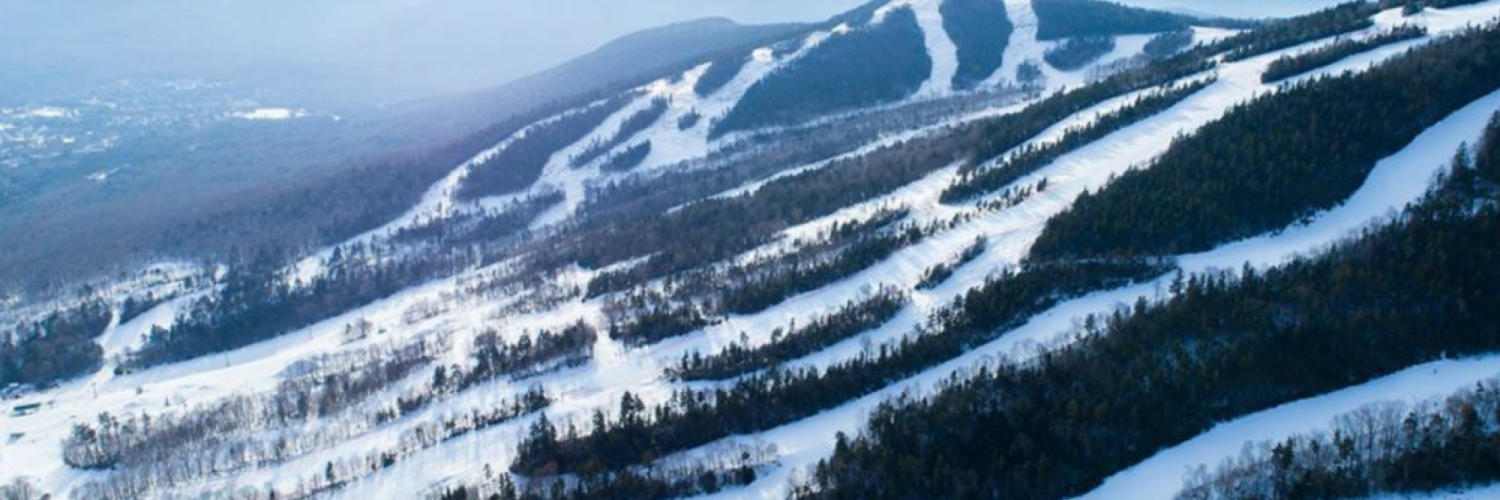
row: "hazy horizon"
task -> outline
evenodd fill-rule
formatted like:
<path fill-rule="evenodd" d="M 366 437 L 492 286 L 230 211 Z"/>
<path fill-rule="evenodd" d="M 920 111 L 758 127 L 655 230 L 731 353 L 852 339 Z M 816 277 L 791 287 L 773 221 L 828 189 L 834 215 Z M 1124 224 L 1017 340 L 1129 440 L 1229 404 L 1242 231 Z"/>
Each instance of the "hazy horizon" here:
<path fill-rule="evenodd" d="M 197 77 L 279 82 L 291 79 L 310 86 L 325 81 L 341 81 L 334 88 L 361 81 L 412 96 L 443 94 L 492 87 L 547 68 L 586 53 L 618 37 L 641 30 L 700 18 L 723 17 L 745 24 L 818 21 L 853 7 L 865 0 L 640 0 L 628 2 L 605 0 L 567 0 L 545 4 L 480 0 L 225 0 L 0 0 L 0 79 L 99 79 L 153 76 L 176 78 Z"/>
<path fill-rule="evenodd" d="M 580 56 L 618 37 L 642 30 L 700 18 L 723 17 L 745 24 L 818 21 L 861 4 L 866 0 L 565 0 L 546 4 L 473 0 L 0 0 L 0 81 L 11 82 L 14 93 L 24 94 L 26 82 L 53 91 L 68 84 L 88 86 L 91 80 L 146 77 L 218 79 L 341 95 L 356 101 L 363 95 L 407 98 L 456 93 L 499 85 Z M 1249 6 L 1230 0 L 1126 0 L 1129 4 L 1237 16 L 1276 16 L 1296 14 L 1329 5 L 1334 0 L 1273 0 Z"/>

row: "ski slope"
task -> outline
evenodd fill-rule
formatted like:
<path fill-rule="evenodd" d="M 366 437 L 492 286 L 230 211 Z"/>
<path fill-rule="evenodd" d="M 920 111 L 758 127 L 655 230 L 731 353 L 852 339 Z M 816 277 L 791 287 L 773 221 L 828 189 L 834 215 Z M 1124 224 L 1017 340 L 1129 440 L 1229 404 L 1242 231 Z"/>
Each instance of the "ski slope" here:
<path fill-rule="evenodd" d="M 952 93 L 952 80 L 958 69 L 957 47 L 947 33 L 943 25 L 943 17 L 939 10 L 943 0 L 895 0 L 875 10 L 873 23 L 883 22 L 886 15 L 895 9 L 904 8 L 911 8 L 923 33 L 926 49 L 932 62 L 931 75 L 911 99 L 927 99 L 946 96 Z"/>
<path fill-rule="evenodd" d="M 583 419 L 596 408 L 612 408 L 626 390 L 656 403 L 683 386 L 664 377 L 663 369 L 686 353 L 715 354 L 745 336 L 753 346 L 769 343 L 772 330 L 794 321 L 802 325 L 884 285 L 907 290 L 913 301 L 888 323 L 786 365 L 823 368 L 859 355 L 868 346 L 895 341 L 912 332 L 929 314 L 1024 257 L 1049 218 L 1069 208 L 1082 192 L 1102 189 L 1111 178 L 1134 168 L 1145 168 L 1176 139 L 1222 116 L 1233 106 L 1275 89 L 1258 81 L 1269 61 L 1330 43 L 1325 40 L 1221 66 L 1215 83 L 1171 108 L 1078 149 L 1016 182 L 1028 186 L 1046 178 L 1049 189 L 1007 209 L 978 213 L 977 204 L 943 206 L 937 197 L 956 175 L 957 165 L 939 169 L 905 187 L 785 230 L 780 241 L 733 258 L 744 262 L 790 250 L 789 244 L 840 223 L 865 218 L 883 208 L 908 207 L 913 221 L 937 221 L 976 211 L 974 218 L 933 236 L 847 278 L 753 314 L 733 316 L 709 328 L 630 351 L 603 335 L 591 362 L 529 381 L 493 381 L 436 402 L 416 413 L 282 463 L 214 479 L 170 494 L 191 497 L 271 484 L 286 488 L 321 472 L 325 463 L 399 447 L 403 434 L 435 420 L 492 406 L 538 382 L 558 399 L 546 413 L 556 421 Z M 475 333 L 498 322 L 506 338 L 579 320 L 604 324 L 600 301 L 573 300 L 546 311 L 517 315 L 500 313 L 515 298 L 473 298 L 461 294 L 462 282 L 510 269 L 506 261 L 417 286 L 285 336 L 225 353 L 121 376 L 106 371 L 27 398 L 46 404 L 41 413 L 26 417 L 0 415 L 0 430 L 24 434 L 18 442 L 0 446 L 0 479 L 34 476 L 47 491 L 60 492 L 100 475 L 63 467 L 58 444 L 74 422 L 90 421 L 98 414 L 171 413 L 236 395 L 271 391 L 292 364 L 321 355 L 440 337 L 453 343 L 443 361 L 462 362 Z M 666 462 L 712 455 L 738 442 L 774 446 L 780 458 L 752 486 L 720 492 L 714 498 L 785 498 L 787 480 L 832 452 L 834 432 L 858 433 L 870 408 L 903 392 L 926 396 L 940 382 L 982 364 L 1029 357 L 1037 347 L 1067 342 L 1082 316 L 1110 312 L 1141 297 L 1164 300 L 1165 279 L 1093 294 L 1059 304 L 982 347 L 811 418 L 749 436 L 738 436 L 662 459 Z M 1417 199 L 1461 142 L 1473 142 L 1500 102 L 1498 92 L 1469 105 L 1430 128 L 1400 152 L 1379 162 L 1363 186 L 1345 203 L 1302 224 L 1178 259 L 1187 272 L 1237 268 L 1247 262 L 1265 268 L 1320 249 Z M 701 158 L 736 137 L 708 141 L 708 119 L 725 114 L 754 82 L 847 27 L 811 34 L 797 53 L 777 59 L 769 48 L 760 48 L 730 84 L 704 98 L 691 90 L 706 65 L 634 90 L 641 94 L 582 140 L 554 154 L 534 191 L 558 188 L 568 201 L 532 222 L 540 231 L 567 223 L 591 186 L 630 175 L 599 172 L 598 161 L 574 169 L 567 160 L 594 140 L 611 138 L 625 118 L 661 97 L 672 100 L 666 116 L 619 147 L 651 139 L 654 150 L 638 171 L 652 172 Z M 1427 364 L 1361 386 L 1236 420 L 1122 473 L 1088 498 L 1170 495 L 1165 485 L 1180 484 L 1182 463 L 1209 461 L 1239 448 L 1233 428 L 1271 440 L 1280 433 L 1319 428 L 1336 410 L 1378 397 L 1419 397 L 1498 372 L 1500 356 Z M 479 478 L 486 463 L 500 471 L 508 464 L 529 417 L 471 433 L 419 452 L 327 496 L 334 498 L 413 498 L 431 492 L 434 485 Z M 504 204 L 527 193 L 464 204 L 454 197 L 468 170 L 509 145 L 512 137 L 454 169 L 403 216 L 350 242 L 370 242 L 423 221 Z M 1022 61 L 1036 60 L 1053 88 L 1082 85 L 1087 71 L 1062 73 L 1039 61 L 1048 44 L 1035 41 L 1035 19 L 1028 0 L 1006 0 L 1017 29 L 990 87 L 1006 84 Z M 927 99 L 947 94 L 957 59 L 933 0 L 899 0 L 882 9 L 914 8 L 934 61 L 933 75 L 917 95 Z M 921 129 L 891 133 L 842 156 L 798 166 L 717 195 L 723 197 L 752 195 L 767 183 L 951 127 L 1020 110 L 1022 103 L 996 106 Z M 1500 1 L 1401 18 L 1395 10 L 1377 15 L 1375 27 L 1354 37 L 1407 22 L 1425 25 L 1436 36 L 1500 15 Z M 125 324 L 112 325 L 98 340 L 109 356 L 126 352 L 153 326 L 166 326 L 200 294 L 176 298 Z M 950 260 L 981 235 L 989 242 L 984 254 L 929 291 L 914 286 L 929 267 Z M 1032 146 L 1056 142 L 1067 131 L 1127 104 L 1144 91 L 1108 100 L 1058 122 L 1027 143 Z M 1427 39 L 1421 39 L 1358 55 L 1299 78 L 1365 69 Z M 353 343 L 341 338 L 345 326 L 364 319 L 389 333 Z M 1135 56 L 1150 36 L 1124 37 L 1100 65 Z M 330 248 L 301 262 L 297 276 L 305 281 L 318 274 Z M 415 306 L 443 303 L 436 315 L 411 323 L 403 316 Z M 582 285 L 601 270 L 572 269 L 554 281 Z M 373 399 L 387 402 L 428 372 L 418 371 L 414 379 L 392 387 Z M 683 131 L 677 119 L 695 111 L 706 119 Z M 310 422 L 304 432 L 345 424 L 338 420 Z M 1199 30 L 1199 37 L 1226 36 L 1222 30 Z"/>
<path fill-rule="evenodd" d="M 1211 469 L 1225 460 L 1237 456 L 1246 443 L 1275 442 L 1327 429 L 1334 418 L 1373 404 L 1391 402 L 1411 405 L 1442 398 L 1500 375 L 1500 354 L 1469 359 L 1439 361 L 1420 365 L 1358 385 L 1320 396 L 1290 403 L 1220 424 L 1209 431 L 1175 447 L 1159 452 L 1146 461 L 1111 477 L 1101 486 L 1075 500 L 1101 500 L 1127 498 L 1142 500 L 1171 500 L 1181 488 L 1188 470 L 1204 465 Z"/>
<path fill-rule="evenodd" d="M 1491 500 L 1500 499 L 1500 485 L 1488 485 L 1480 487 L 1420 494 L 1401 494 L 1383 495 L 1371 498 L 1370 500 Z"/>

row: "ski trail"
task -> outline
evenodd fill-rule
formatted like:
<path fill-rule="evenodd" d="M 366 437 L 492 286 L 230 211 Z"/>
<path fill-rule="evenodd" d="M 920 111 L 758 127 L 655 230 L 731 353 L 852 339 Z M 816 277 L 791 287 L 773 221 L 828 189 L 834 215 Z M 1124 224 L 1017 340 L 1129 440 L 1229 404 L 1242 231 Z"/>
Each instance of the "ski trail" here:
<path fill-rule="evenodd" d="M 1023 64 L 1033 64 L 1043 71 L 1043 75 L 1049 80 L 1055 80 L 1055 75 L 1048 73 L 1052 69 L 1041 60 L 1046 47 L 1037 39 L 1038 27 L 1038 20 L 1033 9 L 1032 0 L 1004 0 L 1007 13 L 1014 28 L 1005 49 L 1000 68 L 981 84 L 980 88 L 991 88 L 1003 85 L 1019 85 L 1017 78 L 1018 71 Z"/>
<path fill-rule="evenodd" d="M 1290 403 L 1223 423 L 1188 441 L 1157 453 L 1145 461 L 1107 479 L 1104 484 L 1075 500 L 1106 500 L 1124 498 L 1143 500 L 1171 500 L 1182 487 L 1188 470 L 1204 464 L 1211 469 L 1226 459 L 1237 456 L 1247 443 L 1279 441 L 1325 429 L 1334 418 L 1372 404 L 1390 402 L 1413 404 L 1443 397 L 1500 375 L 1500 354 L 1461 360 L 1446 360 L 1418 365 L 1384 377 L 1323 395 Z"/>
<path fill-rule="evenodd" d="M 1491 484 L 1489 485 L 1446 490 L 1429 493 L 1397 494 L 1379 495 L 1365 500 L 1500 500 L 1500 484 Z"/>
<path fill-rule="evenodd" d="M 1210 252 L 1183 256 L 1178 263 L 1187 272 L 1204 272 L 1228 262 L 1236 266 L 1245 262 L 1261 268 L 1282 264 L 1289 256 L 1321 250 L 1325 245 L 1356 233 L 1424 195 L 1436 175 L 1446 170 L 1454 153 L 1463 143 L 1474 144 L 1481 138 L 1484 128 L 1493 114 L 1500 110 L 1500 90 L 1461 108 L 1422 133 L 1404 149 L 1379 161 L 1359 189 L 1340 205 L 1319 215 L 1308 223 L 1223 246 Z"/>
<path fill-rule="evenodd" d="M 946 96 L 952 94 L 952 80 L 958 69 L 957 48 L 944 27 L 940 7 L 943 0 L 895 0 L 875 11 L 874 22 L 882 22 L 890 12 L 900 8 L 911 8 L 924 35 L 926 49 L 932 64 L 931 76 L 909 100 L 929 99 Z"/>
<path fill-rule="evenodd" d="M 712 352 L 737 339 L 740 327 L 759 338 L 786 319 L 814 316 L 859 295 L 860 282 L 910 284 L 926 265 L 943 260 L 980 233 L 991 237 L 987 253 L 928 295 L 921 296 L 892 323 L 906 326 L 924 318 L 922 312 L 978 283 L 995 268 L 1023 256 L 1042 223 L 1084 188 L 1097 189 L 1106 177 L 1158 152 L 1173 134 L 1190 132 L 1229 106 L 1272 89 L 1258 84 L 1260 70 L 1273 58 L 1320 45 L 1327 40 L 1225 66 L 1219 82 L 1166 112 L 1079 150 L 1036 173 L 1029 181 L 1046 176 L 1055 187 L 1030 201 L 940 234 L 855 276 L 819 291 L 794 297 L 760 315 L 730 318 L 738 326 L 707 330 L 627 353 L 617 343 L 602 339 L 593 363 L 521 384 L 506 382 L 485 385 L 433 406 L 421 419 L 476 409 L 531 382 L 542 383 L 558 396 L 557 415 L 565 418 L 612 406 L 624 390 L 640 393 L 648 402 L 661 401 L 676 385 L 661 378 L 662 361 L 689 351 Z M 19 442 L 0 449 L 0 480 L 24 474 L 38 478 L 45 489 L 59 494 L 95 474 L 61 467 L 59 442 L 73 422 L 88 420 L 101 411 L 122 414 L 171 412 L 238 393 L 269 390 L 287 365 L 316 355 L 366 347 L 369 342 L 345 344 L 339 334 L 347 322 L 365 318 L 393 331 L 381 340 L 411 339 L 426 335 L 468 335 L 493 322 L 492 313 L 506 302 L 463 300 L 436 317 L 408 324 L 402 314 L 423 301 L 442 300 L 461 286 L 459 281 L 506 267 L 499 265 L 420 285 L 297 332 L 231 352 L 118 377 L 73 382 L 28 398 L 47 404 L 40 414 L 22 418 L 0 414 L 0 428 L 25 434 Z M 781 446 L 782 464 L 750 487 L 719 493 L 721 498 L 781 498 L 788 476 L 830 453 L 834 430 L 857 431 L 870 407 L 901 391 L 927 391 L 937 381 L 1003 355 L 1025 356 L 1028 346 L 1061 342 L 1082 314 L 1111 311 L 1140 297 L 1162 299 L 1162 280 L 1091 295 L 1061 304 L 993 342 L 874 394 L 806 420 L 740 439 L 756 439 Z M 1185 269 L 1235 268 L 1246 261 L 1270 266 L 1296 254 L 1310 252 L 1418 196 L 1433 172 L 1444 165 L 1459 137 L 1476 137 L 1480 117 L 1500 105 L 1492 94 L 1424 132 L 1410 147 L 1378 164 L 1366 184 L 1348 202 L 1305 225 L 1181 258 Z M 353 498 L 420 494 L 437 480 L 474 477 L 487 461 L 502 470 L 527 419 L 470 434 L 413 456 L 333 496 Z M 319 460 L 345 457 L 390 443 L 393 435 L 422 420 L 415 418 L 318 452 L 308 459 L 257 470 L 228 484 L 252 487 L 318 473 Z M 582 318 L 599 321 L 597 304 L 574 301 L 550 311 L 506 318 L 501 328 L 508 335 Z M 1432 29 L 1435 36 L 1500 12 L 1500 1 L 1452 9 L 1431 9 L 1411 19 Z M 900 191 L 886 201 L 910 204 L 918 216 L 941 216 L 931 203 L 946 168 Z M 169 308 L 161 306 L 99 339 L 114 347 L 129 345 L 132 329 L 169 320 Z M 1415 43 L 1359 55 L 1313 74 L 1366 68 Z M 793 362 L 801 366 L 823 366 L 858 353 L 858 340 Z M 440 214 L 467 208 L 444 204 L 443 182 L 434 185 L 408 221 L 426 217 L 418 208 Z M 760 66 L 749 66 L 729 85 L 746 87 L 776 63 L 763 60 Z M 859 338 L 879 341 L 910 332 L 907 328 L 884 327 Z M 1404 20 L 1389 12 L 1377 16 L 1377 29 Z M 732 106 L 733 89 L 726 86 L 720 106 Z M 852 217 L 875 205 L 863 205 L 836 217 Z M 697 110 L 709 109 L 715 97 L 698 102 Z M 209 481 L 204 493 L 226 482 Z M 709 447 L 683 453 L 705 453 Z"/>
<path fill-rule="evenodd" d="M 907 391 L 920 391 L 956 373 L 960 373 L 979 360 L 1012 353 L 1029 345 L 1045 345 L 1063 341 L 1073 322 L 1087 314 L 1102 314 L 1142 297 L 1161 301 L 1168 279 L 1164 277 L 1153 282 L 1096 294 L 1062 304 L 1030 321 L 1024 326 L 977 350 L 861 399 L 808 419 L 755 435 L 753 439 L 774 444 L 783 452 L 782 467 L 746 488 L 722 493 L 709 498 L 779 498 L 784 496 L 786 483 L 792 472 L 811 465 L 831 452 L 834 432 L 850 434 L 858 431 L 863 416 L 879 402 Z M 1241 99 L 1220 101 L 1217 107 L 1221 110 L 1267 90 L 1256 82 L 1265 65 L 1280 54 L 1272 53 L 1243 61 L 1223 70 L 1221 81 L 1213 86 L 1234 89 Z M 1244 254 L 1234 242 L 1216 251 L 1185 257 L 1192 269 L 1232 269 L 1243 263 Z M 1290 257 L 1321 248 L 1341 235 L 1324 231 L 1322 240 L 1291 239 L 1258 256 L 1265 261 L 1278 262 Z M 1391 166 L 1424 154 L 1436 154 L 1429 161 L 1441 166 L 1452 151 L 1441 152 L 1441 144 L 1429 144 L 1447 131 L 1441 130 L 1421 137 L 1391 161 Z M 816 358 L 845 358 L 857 354 L 849 340 L 840 345 L 787 365 L 822 364 Z M 1371 203 L 1357 204 L 1348 208 L 1366 213 L 1386 213 L 1405 205 L 1409 200 L 1386 198 L 1384 207 Z M 1444 120 L 1458 122 L 1484 115 L 1491 96 Z M 685 452 L 680 455 L 689 456 L 741 438 L 730 438 L 716 444 Z M 1346 219 L 1348 215 L 1335 210 L 1319 218 Z M 1177 106 L 1192 108 L 1191 101 L 1205 99 L 1202 92 Z M 1426 187 L 1425 183 L 1419 183 L 1413 199 Z M 1385 182 L 1377 177 L 1374 191 Z M 974 264 L 959 272 L 973 272 Z M 992 259 L 990 250 L 981 260 Z M 832 352 L 843 348 L 842 356 Z M 1100 146 L 1097 142 L 1084 149 Z M 1056 194 L 1050 188 L 1046 195 Z"/>
<path fill-rule="evenodd" d="M 615 114 L 588 136 L 556 153 L 549 162 L 538 185 L 532 190 L 552 188 L 562 191 L 566 197 L 564 203 L 549 209 L 535 219 L 530 226 L 533 231 L 556 225 L 571 218 L 584 201 L 589 186 L 599 182 L 628 175 L 629 173 L 612 174 L 601 172 L 599 166 L 603 161 L 603 157 L 582 168 L 572 168 L 569 158 L 585 150 L 591 142 L 608 140 L 619 129 L 620 123 L 658 98 L 682 98 L 696 101 L 696 97 L 688 80 L 697 81 L 689 74 L 675 85 L 662 80 L 644 89 L 644 95 L 635 102 Z M 666 144 L 672 145 L 657 158 L 656 162 L 681 161 L 687 155 L 705 156 L 709 150 L 708 127 L 702 123 L 688 131 L 679 131 L 675 121 L 691 111 L 690 107 L 676 106 L 677 112 L 670 112 L 647 130 L 633 137 L 651 137 L 650 132 L 668 132 Z M 839 31 L 837 27 L 832 31 L 815 33 L 807 38 L 797 52 L 783 59 L 759 64 L 753 70 L 742 69 L 727 89 L 721 89 L 717 92 L 726 111 L 733 104 L 726 101 L 732 98 L 736 104 L 753 83 L 750 79 L 757 81 L 778 67 L 800 58 Z M 752 53 L 752 63 L 769 55 L 770 49 L 760 49 Z M 711 106 L 707 103 L 700 103 L 707 112 L 715 111 L 721 106 Z M 616 151 L 633 144 L 626 140 Z M 653 168 L 651 164 L 642 164 L 643 169 Z M 653 157 L 658 155 L 653 145 Z M 684 133 L 673 134 L 673 130 Z"/>
<path fill-rule="evenodd" d="M 1089 314 L 1105 314 L 1141 298 L 1161 301 L 1172 277 L 1164 276 L 1152 282 L 1092 294 L 1083 298 L 1065 302 L 1030 320 L 1023 326 L 963 356 L 900 382 L 871 395 L 813 417 L 758 434 L 753 438 L 775 444 L 783 453 L 782 466 L 747 488 L 720 493 L 709 498 L 771 499 L 784 497 L 786 484 L 795 471 L 803 470 L 832 453 L 834 432 L 854 434 L 862 427 L 864 416 L 882 401 L 903 393 L 928 395 L 934 385 L 955 374 L 961 374 L 981 362 L 992 362 L 996 358 L 1024 359 L 1033 353 L 1027 348 L 1065 342 L 1079 319 Z M 1449 117 L 1436 132 L 1424 134 L 1405 149 L 1385 162 L 1381 173 L 1372 174 L 1370 192 L 1376 192 L 1392 181 L 1385 172 L 1397 170 L 1403 165 L 1432 163 L 1441 167 L 1451 155 L 1453 150 L 1442 150 L 1441 146 L 1462 141 L 1448 136 L 1453 127 L 1473 126 L 1470 133 L 1483 129 L 1484 120 L 1472 120 L 1476 116 L 1488 117 L 1500 97 L 1498 92 Z M 1254 258 L 1262 262 L 1277 262 L 1323 248 L 1345 234 L 1337 231 L 1321 231 L 1321 238 L 1310 238 L 1294 235 L 1283 241 L 1273 241 L 1276 237 L 1264 237 Z M 1329 221 L 1360 220 L 1361 215 L 1379 216 L 1400 208 L 1419 197 L 1427 185 L 1424 178 L 1416 190 L 1408 190 L 1408 200 L 1395 195 L 1378 199 L 1381 203 L 1352 203 L 1318 217 Z M 1245 261 L 1244 242 L 1235 242 L 1212 251 L 1181 258 L 1186 271 L 1238 268 Z M 815 359 L 832 356 L 845 359 L 858 353 L 848 341 L 832 349 L 786 365 L 829 364 Z M 1167 466 L 1175 479 L 1181 480 L 1182 469 Z M 1105 494 L 1093 498 L 1111 498 L 1136 497 L 1131 495 Z M 1500 356 L 1491 359 L 1485 367 L 1500 367 Z M 711 445 L 683 453 L 687 457 L 715 446 Z M 1493 377 L 1497 372 L 1492 369 L 1485 372 L 1484 377 Z M 721 443 L 746 438 L 731 438 Z M 974 269 L 960 269 L 971 274 Z"/>

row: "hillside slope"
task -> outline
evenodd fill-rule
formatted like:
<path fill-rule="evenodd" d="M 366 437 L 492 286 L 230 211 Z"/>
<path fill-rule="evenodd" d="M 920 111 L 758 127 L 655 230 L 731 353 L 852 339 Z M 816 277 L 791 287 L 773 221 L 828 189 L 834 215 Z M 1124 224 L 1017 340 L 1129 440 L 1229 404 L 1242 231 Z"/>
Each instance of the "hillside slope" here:
<path fill-rule="evenodd" d="M 289 254 L 255 252 L 230 262 L 166 266 L 50 301 L 6 303 L 0 382 L 26 382 L 1 420 L 0 483 L 83 500 L 122 498 L 668 499 L 673 498 L 1197 498 L 1209 473 L 1248 444 L 1314 435 L 1336 416 L 1385 399 L 1454 398 L 1427 428 L 1473 430 L 1442 442 L 1482 458 L 1495 451 L 1489 393 L 1453 393 L 1495 374 L 1495 207 L 1500 205 L 1500 83 L 1491 69 L 1500 50 L 1500 0 L 1357 3 L 1255 27 L 1069 0 L 893 0 L 684 64 L 512 123 L 434 172 L 399 215 L 354 229 L 340 243 Z M 1230 209 L 1188 245 L 1134 236 L 1165 233 L 1222 203 L 1281 196 L 1292 206 Z M 1437 472 L 1358 492 L 1360 496 L 1483 488 L 1482 470 L 1463 481 Z M 1113 48 L 1066 71 L 1045 62 L 1070 36 L 1109 37 Z M 1416 444 L 1399 449 L 1432 471 L 1473 466 Z M 1339 472 L 1388 470 L 1389 462 L 1346 458 Z M 1146 53 L 1154 39 L 1183 40 L 1178 50 Z M 1321 485 L 1308 477 L 1278 476 L 1283 485 Z M 1282 81 L 1264 75 L 1285 66 L 1302 70 Z M 1328 470 L 1309 457 L 1298 470 Z M 955 12 L 1000 18 L 953 20 Z M 1274 498 L 1305 498 L 1289 486 Z M 1156 192 L 1137 185 L 1165 177 Z M 1375 122 L 1347 123 L 1352 111 Z"/>

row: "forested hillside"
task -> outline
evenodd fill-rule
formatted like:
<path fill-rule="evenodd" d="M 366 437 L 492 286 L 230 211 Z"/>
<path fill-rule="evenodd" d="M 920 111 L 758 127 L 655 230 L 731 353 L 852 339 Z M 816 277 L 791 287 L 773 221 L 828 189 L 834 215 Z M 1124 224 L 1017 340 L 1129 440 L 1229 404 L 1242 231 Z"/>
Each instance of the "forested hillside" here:
<path fill-rule="evenodd" d="M 1217 244 L 1280 228 L 1348 198 L 1379 159 L 1392 153 L 1450 111 L 1500 88 L 1500 27 L 1491 24 L 1416 50 L 1368 72 L 1312 79 L 1285 87 L 1277 93 L 1237 107 L 1220 120 L 1176 144 L 1149 168 L 1125 175 L 1100 192 L 1082 197 L 1070 211 L 1051 220 L 1032 252 L 1039 259 L 1127 255 L 1172 255 L 1206 250 Z"/>
<path fill-rule="evenodd" d="M 969 89 L 991 76 L 1002 66 L 1004 55 L 1014 29 L 1003 2 L 986 0 L 944 0 L 941 6 L 944 28 L 957 47 L 958 67 L 952 82 L 956 88 Z"/>
<path fill-rule="evenodd" d="M 1041 40 L 1058 40 L 1086 36 L 1106 36 L 1148 33 L 1158 33 L 1182 29 L 1192 24 L 1191 19 L 1180 15 L 1131 7 L 1115 3 L 1087 0 L 1034 0 L 1032 4 L 1039 22 L 1037 37 Z"/>
<path fill-rule="evenodd" d="M 924 49 L 923 34 L 911 9 L 895 9 L 879 22 L 855 29 L 847 34 L 835 34 L 804 56 L 756 83 L 730 112 L 715 123 L 713 129 L 715 135 L 773 125 L 791 125 L 830 113 L 899 100 L 915 91 L 930 74 L 932 61 Z"/>
<path fill-rule="evenodd" d="M 369 179 L 391 188 L 310 190 L 277 209 L 329 224 L 330 245 L 244 247 L 221 259 L 168 260 L 131 277 L 76 284 L 71 293 L 43 299 L 0 294 L 1 498 L 280 500 L 395 498 L 458 500 L 882 499 L 1177 500 L 1347 498 L 1479 488 L 1496 480 L 1494 380 L 1500 363 L 1500 105 L 1500 0 L 1351 3 L 1288 19 L 1248 22 L 1197 17 L 1088 0 L 877 0 L 828 20 L 722 50 L 654 45 L 671 67 L 572 101 L 559 101 Z"/>
<path fill-rule="evenodd" d="M 1485 312 L 1500 306 L 1496 270 L 1500 214 L 1495 188 L 1500 179 L 1479 176 L 1466 150 L 1453 161 L 1452 172 L 1428 198 L 1399 217 L 1315 257 L 1301 259 L 1272 270 L 1179 278 L 1171 283 L 1174 298 L 1158 306 L 1139 301 L 1132 309 L 1085 321 L 1080 341 L 1039 356 L 1034 364 L 1000 365 L 948 385 L 933 399 L 892 401 L 875 412 L 865 434 L 853 439 L 840 436 L 835 453 L 797 493 L 798 498 L 909 498 L 920 494 L 948 498 L 1064 498 L 1082 494 L 1108 476 L 1160 449 L 1197 434 L 1224 419 L 1335 389 L 1443 356 L 1482 354 L 1500 349 L 1500 321 Z M 1405 472 L 1427 475 L 1426 480 L 1407 477 L 1395 491 L 1431 489 L 1493 476 L 1472 475 L 1436 465 Z M 1492 454 L 1494 446 L 1475 437 L 1464 444 Z M 1489 136 L 1484 150 L 1500 149 L 1500 135 Z M 1312 492 L 1284 493 L 1278 488 L 1274 498 L 1299 498 Z"/>

